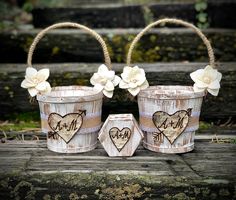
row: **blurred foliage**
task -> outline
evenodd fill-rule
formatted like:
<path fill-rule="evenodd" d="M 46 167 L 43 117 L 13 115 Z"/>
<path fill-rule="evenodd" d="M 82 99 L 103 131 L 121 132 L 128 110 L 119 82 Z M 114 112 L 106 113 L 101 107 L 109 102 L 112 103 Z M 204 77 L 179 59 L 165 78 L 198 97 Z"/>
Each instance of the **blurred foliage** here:
<path fill-rule="evenodd" d="M 202 121 L 200 121 L 199 124 L 199 130 L 205 130 L 212 129 L 214 125 L 211 121 L 211 123 Z"/>
<path fill-rule="evenodd" d="M 219 144 L 226 143 L 236 144 L 236 138 L 218 138 L 217 134 L 214 138 L 213 137 L 211 143 L 215 143 Z"/>
<path fill-rule="evenodd" d="M 38 130 L 40 127 L 40 122 L 38 121 L 33 121 L 27 122 L 23 121 L 15 122 L 5 122 L 7 121 L 0 123 L 0 131 L 4 131 L 8 132 L 13 131 L 33 130 Z"/>
<path fill-rule="evenodd" d="M 196 17 L 197 21 L 197 26 L 202 29 L 208 28 L 209 26 L 208 16 L 207 11 L 208 3 L 207 5 L 207 0 L 197 0 L 195 4 L 195 9 L 197 13 Z"/>
<path fill-rule="evenodd" d="M 148 24 L 153 22 L 154 20 L 154 16 L 152 12 L 148 6 L 144 6 L 142 7 L 144 16 L 145 24 L 148 25 Z"/>
<path fill-rule="evenodd" d="M 32 19 L 32 15 L 21 8 L 18 5 L 16 1 L 0 1 L 0 30 L 4 30 L 8 31 L 9 30 L 16 29 L 21 25 L 27 24 L 31 23 Z"/>
<path fill-rule="evenodd" d="M 28 13 L 32 11 L 34 7 L 33 3 L 31 1 L 27 1 L 23 4 L 22 9 L 27 12 L 28 12 Z"/>
<path fill-rule="evenodd" d="M 61 1 L 55 0 L 25 0 L 23 5 L 22 8 L 26 11 L 31 12 L 34 7 L 59 7 L 65 5 L 66 5 L 67 1 L 65 0 L 59 0 Z"/>
<path fill-rule="evenodd" d="M 17 122 L 23 121 L 26 122 L 34 121 L 38 121 L 40 120 L 40 116 L 38 111 L 34 111 L 32 112 L 16 113 L 11 114 L 5 117 L 7 120 Z"/>
<path fill-rule="evenodd" d="M 34 112 L 36 111 L 32 112 L 17 113 L 11 114 L 7 116 L 5 121 L 0 121 L 0 131 L 18 131 L 27 130 L 36 129 L 40 128 L 40 118 L 39 113 L 38 111 Z"/>

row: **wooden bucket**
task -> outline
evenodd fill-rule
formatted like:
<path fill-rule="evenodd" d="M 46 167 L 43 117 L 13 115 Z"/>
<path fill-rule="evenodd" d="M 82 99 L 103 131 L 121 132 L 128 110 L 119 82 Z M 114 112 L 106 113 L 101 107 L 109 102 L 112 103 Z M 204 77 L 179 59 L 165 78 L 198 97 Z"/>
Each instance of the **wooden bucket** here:
<path fill-rule="evenodd" d="M 199 119 L 202 101 L 203 100 L 204 92 L 198 93 L 194 93 L 192 86 L 152 86 L 147 89 L 141 91 L 138 96 L 138 102 L 140 118 L 140 127 L 144 134 L 143 146 L 148 149 L 153 151 L 167 153 L 178 153 L 187 152 L 193 150 L 194 146 L 194 138 L 195 132 L 199 126 Z"/>
<path fill-rule="evenodd" d="M 146 89 L 140 91 L 138 95 L 139 119 L 140 127 L 144 134 L 143 146 L 152 151 L 166 153 L 181 153 L 188 152 L 194 149 L 194 135 L 199 126 L 199 119 L 202 102 L 205 92 L 194 92 L 193 87 L 191 86 L 171 86 L 151 86 Z M 185 21 L 174 19 L 162 19 L 150 24 L 139 33 L 134 39 L 130 47 L 127 58 L 127 65 L 130 66 L 132 52 L 135 45 L 146 32 L 153 27 L 162 23 L 166 23 L 179 24 L 193 29 L 203 41 L 207 48 L 211 66 L 214 66 L 214 54 L 210 43 L 203 33 L 195 26 Z"/>
<path fill-rule="evenodd" d="M 95 91 L 92 87 L 80 86 L 65 86 L 63 87 L 57 87 L 53 88 L 50 94 L 46 95 L 37 95 L 37 99 L 39 103 L 42 131 L 47 134 L 47 145 L 48 149 L 56 152 L 67 153 L 73 153 L 84 152 L 89 151 L 97 147 L 97 140 L 98 132 L 101 127 L 101 120 L 102 100 L 103 96 L 102 92 Z M 64 130 L 66 125 L 66 131 Z"/>
<path fill-rule="evenodd" d="M 39 94 L 36 96 L 39 103 L 42 131 L 47 134 L 47 146 L 49 150 L 61 153 L 76 153 L 89 151 L 96 148 L 98 133 L 101 127 L 102 100 L 103 96 L 102 92 L 99 92 L 92 87 L 80 86 L 63 86 L 59 87 L 54 87 L 50 93 L 45 95 Z M 97 33 L 85 26 L 75 23 L 65 22 L 67 23 L 61 23 L 55 24 L 41 31 L 35 38 L 30 48 L 28 55 L 28 66 L 32 68 L 32 56 L 36 46 L 40 39 L 49 31 L 56 28 L 67 27 L 81 28 L 94 37 L 99 41 L 103 49 L 106 66 L 111 67 L 110 58 L 104 41 Z"/>

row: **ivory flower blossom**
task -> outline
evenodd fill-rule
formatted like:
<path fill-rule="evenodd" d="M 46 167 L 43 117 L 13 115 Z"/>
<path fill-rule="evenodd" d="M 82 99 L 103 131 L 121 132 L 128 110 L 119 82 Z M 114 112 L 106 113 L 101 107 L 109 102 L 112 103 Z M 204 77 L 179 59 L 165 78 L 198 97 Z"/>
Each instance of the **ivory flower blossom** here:
<path fill-rule="evenodd" d="M 121 75 L 122 79 L 120 82 L 119 87 L 123 89 L 128 89 L 129 92 L 134 96 L 135 96 L 141 91 L 139 90 L 145 89 L 148 87 L 149 87 L 148 81 L 146 80 L 145 71 L 137 66 L 133 67 L 126 66 L 125 68 L 124 66 L 123 72 Z"/>
<path fill-rule="evenodd" d="M 33 97 L 37 95 L 38 93 L 45 94 L 51 92 L 51 88 L 50 84 L 46 81 L 48 79 L 49 75 L 49 69 L 42 69 L 38 71 L 34 68 L 33 67 L 29 67 L 26 69 L 26 73 L 25 78 L 22 82 L 20 87 L 28 89 L 29 94 Z"/>
<path fill-rule="evenodd" d="M 93 87 L 96 89 L 103 92 L 103 94 L 109 98 L 111 98 L 113 95 L 114 88 L 118 85 L 121 79 L 117 75 L 116 76 L 114 71 L 108 69 L 106 65 L 102 64 L 98 69 L 98 72 L 93 74 L 93 75 L 90 80 L 90 83 L 95 86 Z"/>
<path fill-rule="evenodd" d="M 195 82 L 194 87 L 193 85 L 194 92 L 202 92 L 207 90 L 208 92 L 214 96 L 217 96 L 220 88 L 220 83 L 222 76 L 222 74 L 215 69 L 214 69 L 209 65 L 202 69 L 196 70 L 196 71 L 191 73 L 190 75 L 191 79 Z"/>

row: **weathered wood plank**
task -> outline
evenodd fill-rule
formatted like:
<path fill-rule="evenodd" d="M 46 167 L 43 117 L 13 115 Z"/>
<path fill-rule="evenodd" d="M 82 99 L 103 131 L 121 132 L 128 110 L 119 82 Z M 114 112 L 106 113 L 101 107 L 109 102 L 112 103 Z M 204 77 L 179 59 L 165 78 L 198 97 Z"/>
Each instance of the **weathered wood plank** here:
<path fill-rule="evenodd" d="M 57 22 L 68 21 L 73 21 L 78 22 L 87 26 L 97 28 L 117 28 L 140 27 L 145 27 L 145 21 L 143 17 L 143 12 L 141 6 L 127 6 L 123 7 L 117 6 L 113 7 L 109 7 L 91 8 L 37 8 L 33 10 L 33 23 L 35 27 L 45 27 L 52 24 Z"/>
<path fill-rule="evenodd" d="M 52 0 L 48 0 L 47 2 L 48 2 L 46 5 L 43 1 L 35 2 L 35 6 L 38 7 L 52 7 L 56 8 L 65 7 L 91 7 L 98 6 L 102 7 L 107 6 L 107 7 L 117 5 L 140 5 L 150 3 L 178 3 L 182 2 L 189 3 L 193 3 L 196 1 L 192 0 L 111 0 L 113 1 L 109 0 L 79 0 L 81 1 L 75 0 L 61 0 L 60 3 L 56 3 Z M 222 0 L 217 0 L 218 3 L 219 2 L 225 2 Z M 216 1 L 216 0 L 208 0 L 209 2 Z M 234 1 L 232 0 L 228 0 L 228 2 Z"/>
<path fill-rule="evenodd" d="M 0 145 L 1 168 L 5 168 L 7 165 L 11 166 L 9 170 L 15 169 L 19 165 L 19 170 L 36 171 L 57 171 L 71 170 L 76 171 L 76 169 L 81 171 L 89 169 L 93 171 L 105 171 L 110 170 L 114 172 L 115 170 L 152 171 L 161 171 L 159 175 L 184 175 L 183 171 L 187 171 L 189 175 L 197 176 L 202 173 L 206 175 L 208 171 L 213 175 L 213 168 L 217 176 L 219 172 L 221 175 L 232 173 L 235 165 L 234 159 L 236 150 L 236 144 L 214 144 L 207 142 L 196 142 L 196 147 L 193 152 L 186 154 L 178 155 L 154 153 L 146 150 L 138 149 L 134 157 L 122 158 L 107 157 L 104 149 L 99 149 L 101 146 L 97 149 L 93 151 L 81 154 L 60 154 L 47 150 L 46 146 L 40 149 L 37 145 L 38 143 L 45 144 L 45 141 L 35 142 L 12 142 L 1 144 Z M 224 170 L 222 169 L 222 165 L 230 169 Z M 32 148 L 26 148 L 26 143 Z M 99 154 L 98 151 L 103 151 L 103 154 Z M 223 153 L 221 149 L 227 149 Z M 20 149 L 26 150 L 21 153 Z M 9 148 L 14 145 L 16 148 Z M 11 155 L 15 152 L 17 153 L 13 156 Z"/>
<path fill-rule="evenodd" d="M 0 103 L 1 107 L 0 112 L 2 118 L 15 112 L 22 112 L 38 110 L 38 104 L 31 105 L 28 100 L 28 95 L 26 90 L 20 88 L 20 84 L 24 77 L 26 65 L 22 64 L 0 64 Z M 236 88 L 236 63 L 221 63 L 218 67 L 223 74 L 221 85 L 222 87 L 218 97 L 209 96 L 204 100 L 201 115 L 201 119 L 208 119 L 217 120 L 231 117 L 236 118 L 236 106 L 235 102 Z M 192 85 L 193 83 L 189 77 L 189 73 L 197 69 L 206 66 L 206 63 L 160 63 L 150 64 L 140 63 L 139 66 L 144 68 L 147 73 L 147 78 L 151 86 L 152 85 Z M 97 67 L 101 64 L 91 64 L 76 63 L 72 64 L 54 64 L 36 65 L 37 68 L 43 68 L 48 67 L 51 71 L 49 82 L 53 85 L 89 85 L 89 79 L 94 72 L 97 71 Z M 127 111 L 134 114 L 137 118 L 138 114 L 138 108 L 135 98 L 132 101 L 127 91 L 116 89 L 113 99 L 104 99 L 103 112 L 103 121 L 107 118 L 108 114 L 115 113 L 127 113 Z M 122 71 L 123 64 L 114 64 L 113 67 L 118 74 Z"/>
<path fill-rule="evenodd" d="M 164 62 L 169 61 L 196 61 L 204 62 L 208 60 L 206 50 L 200 38 L 191 30 L 184 28 L 158 28 L 150 31 L 141 39 L 133 53 L 133 60 L 140 62 L 155 62 L 160 61 Z M 100 62 L 103 60 L 103 56 L 101 48 L 97 41 L 87 34 L 80 30 L 65 29 L 65 30 L 58 29 L 48 34 L 41 40 L 33 58 L 33 62 L 39 63 L 58 62 Z M 1 57 L 0 62 L 5 63 L 25 63 L 28 50 L 33 39 L 39 31 L 39 29 L 35 29 L 31 30 L 17 30 L 9 32 L 1 32 L 0 37 L 0 51 Z M 139 33 L 142 29 L 94 29 L 106 40 L 113 62 L 125 62 L 128 48 L 135 35 Z M 217 60 L 222 61 L 235 61 L 236 55 L 236 46 L 231 45 L 236 42 L 235 30 L 225 29 L 207 29 L 203 31 L 211 42 L 214 48 Z"/>
<path fill-rule="evenodd" d="M 163 18 L 163 16 L 180 18 L 196 24 L 197 20 L 196 15 L 198 14 L 195 8 L 195 2 L 184 3 L 182 2 L 167 2 L 157 3 L 148 1 L 148 2 L 140 5 L 137 1 L 136 4 L 127 4 L 123 2 L 112 3 L 106 2 L 106 4 L 98 4 L 94 3 L 85 5 L 81 4 L 73 5 L 69 6 L 69 2 L 66 6 L 48 8 L 46 7 L 37 8 L 33 10 L 33 23 L 35 27 L 45 27 L 57 22 L 68 21 L 78 21 L 81 23 L 94 28 L 124 28 L 137 27 L 141 28 L 155 19 Z M 232 1 L 228 2 L 220 1 L 212 1 L 208 3 L 208 8 L 206 11 L 210 26 L 210 27 L 225 28 L 236 28 L 236 19 L 234 12 L 236 8 L 236 4 Z"/>
<path fill-rule="evenodd" d="M 156 153 L 138 148 L 136 156 L 126 158 L 110 157 L 99 154 L 98 151 L 106 152 L 101 148 L 101 144 L 96 150 L 80 154 L 61 154 L 50 151 L 46 149 L 45 141 L 9 141 L 0 144 L 0 181 L 1 185 L 0 190 L 0 199 L 23 199 L 27 196 L 35 199 L 52 198 L 59 196 L 64 199 L 70 199 L 73 195 L 77 198 L 98 199 L 115 199 L 121 195 L 127 199 L 146 199 L 156 199 L 161 197 L 163 199 L 191 199 L 233 199 L 236 184 L 235 165 L 235 158 L 236 144 L 219 144 L 197 141 L 195 150 L 191 153 L 177 155 Z M 27 156 L 26 151 L 21 153 L 18 149 L 31 149 Z M 17 154 L 12 157 L 12 153 Z M 40 147 L 44 144 L 44 148 Z M 9 155 L 8 159 L 5 155 Z"/>
<path fill-rule="evenodd" d="M 81 1 L 75 0 L 61 0 L 60 3 L 56 2 L 55 4 L 54 0 L 48 0 L 47 3 L 43 2 L 44 1 L 35 2 L 35 6 L 38 7 L 53 7 L 57 8 L 64 7 L 91 7 L 98 6 L 102 7 L 107 6 L 107 7 L 117 5 L 139 5 L 154 4 L 173 3 L 173 4 L 180 3 L 195 3 L 195 0 L 111 0 L 113 1 L 107 0 L 79 0 Z M 211 3 L 216 3 L 214 2 L 222 3 L 226 3 L 224 2 L 230 3 L 234 3 L 234 0 L 209 0 L 206 2 Z"/>

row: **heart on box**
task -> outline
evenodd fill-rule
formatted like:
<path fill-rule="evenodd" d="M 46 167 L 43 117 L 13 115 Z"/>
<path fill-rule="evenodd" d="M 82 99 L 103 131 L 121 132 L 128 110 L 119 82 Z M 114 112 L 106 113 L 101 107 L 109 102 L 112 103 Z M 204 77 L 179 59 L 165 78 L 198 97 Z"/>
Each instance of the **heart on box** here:
<path fill-rule="evenodd" d="M 77 113 L 70 113 L 63 116 L 62 116 L 59 114 L 55 113 L 51 113 L 48 118 L 48 123 L 51 129 L 56 133 L 67 143 L 71 142 L 70 141 L 79 130 L 81 128 L 83 121 L 83 114 L 85 114 L 85 111 L 81 111 Z"/>
<path fill-rule="evenodd" d="M 181 135 L 186 128 L 188 124 L 191 114 L 192 108 L 190 108 L 186 110 L 180 110 L 176 112 L 173 114 L 169 114 L 165 112 L 161 111 L 158 111 L 154 113 L 152 118 L 153 122 L 157 128 L 160 132 L 160 133 L 164 134 L 171 144 L 173 144 L 177 138 Z"/>
<path fill-rule="evenodd" d="M 131 136 L 131 129 L 127 127 L 125 127 L 121 130 L 116 127 L 114 127 L 109 130 L 109 135 L 114 145 L 120 153 L 121 149 L 122 150 L 129 140 Z"/>

